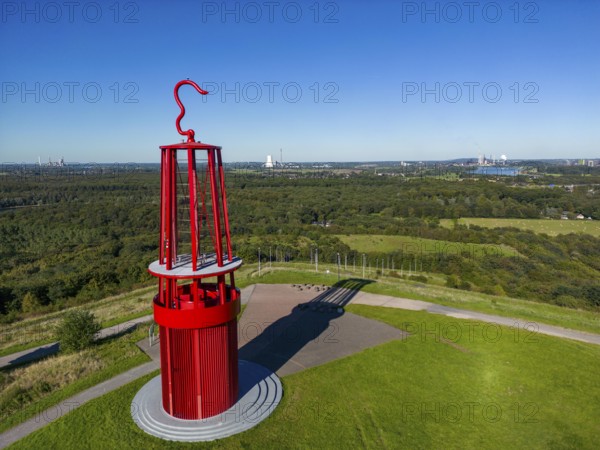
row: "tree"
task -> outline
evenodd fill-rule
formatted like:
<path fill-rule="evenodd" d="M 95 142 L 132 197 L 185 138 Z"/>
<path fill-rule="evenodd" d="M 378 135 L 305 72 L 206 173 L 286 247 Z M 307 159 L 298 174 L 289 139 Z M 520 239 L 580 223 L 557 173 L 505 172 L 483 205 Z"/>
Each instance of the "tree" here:
<path fill-rule="evenodd" d="M 448 275 L 446 279 L 446 287 L 454 288 L 458 288 L 459 284 L 459 282 L 458 278 L 454 275 L 450 274 L 452 275 Z"/>
<path fill-rule="evenodd" d="M 68 311 L 57 329 L 57 340 L 59 341 L 61 350 L 67 352 L 79 351 L 91 346 L 95 338 L 96 334 L 100 331 L 101 327 L 100 323 L 96 320 L 94 314 L 88 311 Z"/>
<path fill-rule="evenodd" d="M 21 309 L 23 313 L 28 313 L 36 311 L 40 305 L 39 300 L 36 295 L 28 291 L 24 296 L 21 305 Z"/>

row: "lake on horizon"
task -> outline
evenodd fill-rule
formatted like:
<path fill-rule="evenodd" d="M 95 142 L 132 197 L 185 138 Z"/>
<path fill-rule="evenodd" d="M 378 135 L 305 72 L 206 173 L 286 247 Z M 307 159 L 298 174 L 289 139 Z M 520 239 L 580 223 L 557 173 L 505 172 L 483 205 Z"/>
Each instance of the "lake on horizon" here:
<path fill-rule="evenodd" d="M 515 176 L 520 175 L 520 168 L 511 167 L 495 166 L 478 166 L 473 172 L 473 174 L 480 175 L 490 175 L 511 176 Z"/>

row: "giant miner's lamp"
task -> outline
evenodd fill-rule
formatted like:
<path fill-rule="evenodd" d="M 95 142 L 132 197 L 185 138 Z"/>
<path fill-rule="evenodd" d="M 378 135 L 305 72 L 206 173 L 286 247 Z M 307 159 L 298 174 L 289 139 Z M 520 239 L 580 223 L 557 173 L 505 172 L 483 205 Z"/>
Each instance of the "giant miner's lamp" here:
<path fill-rule="evenodd" d="M 177 92 L 182 85 L 191 85 L 202 95 L 208 94 L 193 81 L 185 80 L 176 84 L 174 94 L 181 111 L 176 120 L 177 132 L 187 137 L 187 142 L 161 146 L 161 187 L 159 259 L 150 264 L 148 271 L 158 279 L 158 293 L 154 299 L 154 320 L 160 327 L 160 359 L 161 375 L 152 380 L 139 391 L 132 404 L 132 415 L 137 424 L 146 432 L 170 440 L 192 441 L 217 439 L 248 429 L 270 414 L 281 398 L 281 385 L 278 378 L 266 368 L 246 361 L 238 361 L 237 332 L 237 316 L 240 310 L 240 291 L 235 287 L 234 272 L 243 262 L 233 255 L 221 147 L 197 142 L 194 130 L 181 131 L 180 122 L 186 112 Z"/>

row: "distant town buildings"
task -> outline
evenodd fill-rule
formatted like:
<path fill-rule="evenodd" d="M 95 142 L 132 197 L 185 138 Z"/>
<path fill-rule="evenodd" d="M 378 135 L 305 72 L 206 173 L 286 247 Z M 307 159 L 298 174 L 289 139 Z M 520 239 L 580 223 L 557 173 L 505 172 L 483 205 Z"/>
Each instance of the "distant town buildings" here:
<path fill-rule="evenodd" d="M 569 160 L 565 160 L 565 165 L 569 166 L 576 165 L 583 166 L 594 167 L 600 164 L 600 160 L 598 159 L 581 159 L 579 160 L 574 160 L 576 161 Z"/>
<path fill-rule="evenodd" d="M 41 166 L 52 167 L 63 167 L 66 165 L 64 161 L 64 157 L 61 157 L 59 161 L 55 162 L 52 161 L 50 155 L 48 158 L 48 162 L 44 164 L 41 163 L 41 158 L 42 157 L 38 156 L 38 164 L 41 168 Z"/>
<path fill-rule="evenodd" d="M 484 154 L 479 154 L 478 157 L 478 165 L 481 166 L 491 165 L 495 165 L 498 163 L 505 165 L 508 159 L 506 155 L 504 154 L 501 155 L 499 160 L 496 160 L 494 156 L 490 154 L 489 158 L 486 158 Z"/>
<path fill-rule="evenodd" d="M 563 211 L 560 218 L 562 219 L 560 220 L 569 220 L 569 212 L 567 211 Z M 576 220 L 583 220 L 587 218 L 581 213 L 579 213 L 574 216 Z M 593 220 L 592 217 L 588 216 L 587 219 L 588 220 Z"/>

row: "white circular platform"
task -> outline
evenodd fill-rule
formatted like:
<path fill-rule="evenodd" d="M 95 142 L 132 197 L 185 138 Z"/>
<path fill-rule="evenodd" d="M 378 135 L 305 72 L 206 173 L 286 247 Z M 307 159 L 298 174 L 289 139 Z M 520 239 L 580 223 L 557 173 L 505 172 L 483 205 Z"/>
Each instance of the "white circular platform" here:
<path fill-rule="evenodd" d="M 190 254 L 179 255 L 171 270 L 166 270 L 166 264 L 160 264 L 159 259 L 150 264 L 148 269 L 150 273 L 156 276 L 161 276 L 169 278 L 202 278 L 216 276 L 237 270 L 242 264 L 242 259 L 238 257 L 234 257 L 230 260 L 227 259 L 227 255 L 225 255 L 222 262 L 222 266 L 218 266 L 217 258 L 215 254 L 204 255 L 199 266 L 195 272 L 192 267 L 192 257 Z"/>
<path fill-rule="evenodd" d="M 271 414 L 281 401 L 283 392 L 281 383 L 277 375 L 266 368 L 253 362 L 239 360 L 239 399 L 231 408 L 220 414 L 208 418 L 197 420 L 186 420 L 174 418 L 165 412 L 162 406 L 161 380 L 160 375 L 154 378 L 144 385 L 132 400 L 131 413 L 134 421 L 144 432 L 166 440 L 194 442 L 201 441 L 209 441 L 224 438 L 247 430 L 255 426 Z"/>

